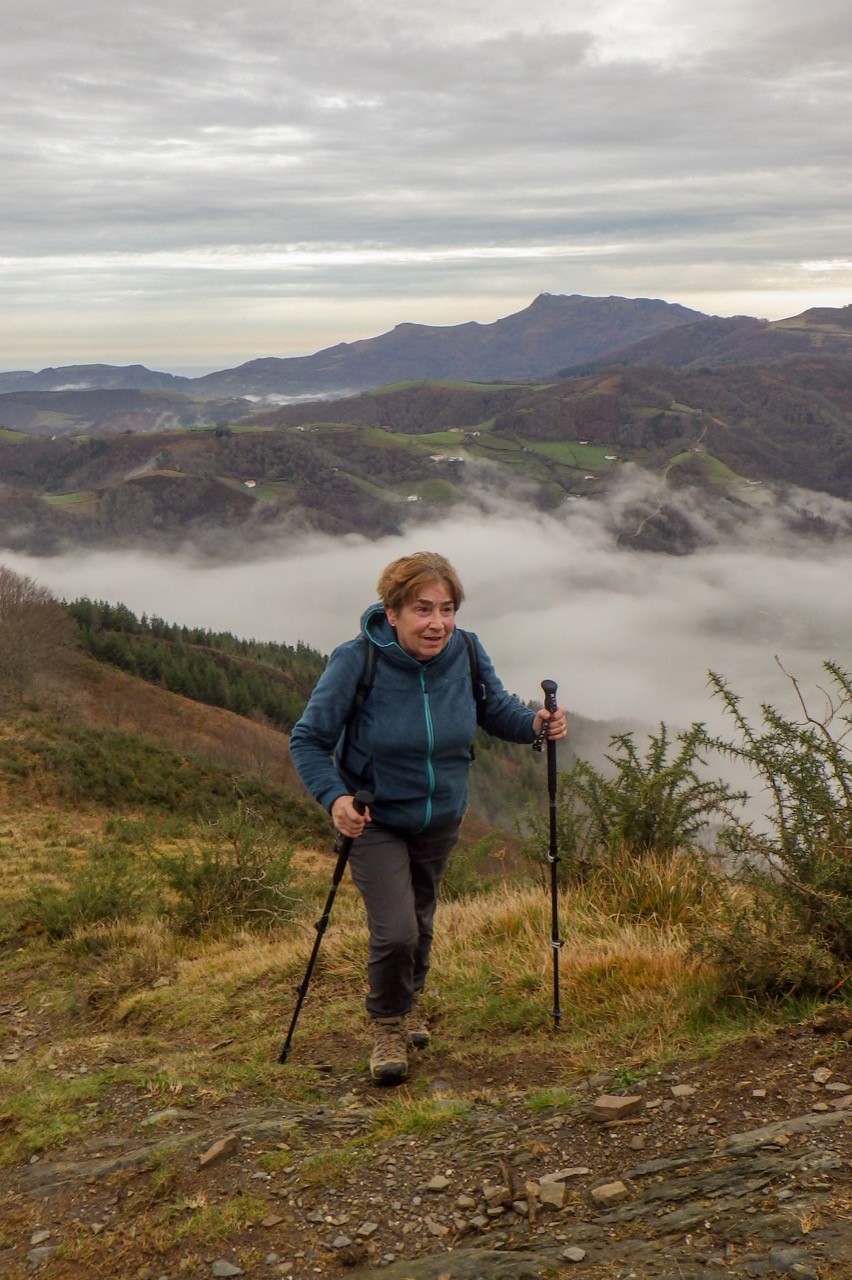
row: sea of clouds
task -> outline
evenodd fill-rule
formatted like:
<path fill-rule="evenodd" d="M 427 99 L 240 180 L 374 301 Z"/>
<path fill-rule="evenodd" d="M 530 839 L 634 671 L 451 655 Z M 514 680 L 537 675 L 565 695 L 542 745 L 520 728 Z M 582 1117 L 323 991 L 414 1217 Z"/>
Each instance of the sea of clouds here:
<path fill-rule="evenodd" d="M 556 679 L 562 705 L 590 720 L 682 728 L 699 719 L 718 729 L 724 724 L 721 704 L 708 690 L 708 670 L 721 674 L 753 713 L 766 700 L 788 713 L 798 709 L 795 691 L 778 662 L 813 696 L 815 712 L 823 708 L 824 661 L 852 668 L 852 538 L 842 533 L 826 541 L 792 533 L 787 509 L 768 498 L 753 508 L 747 521 L 705 531 L 708 543 L 683 556 L 637 551 L 624 543 L 625 513 L 653 499 L 635 475 L 606 502 L 574 502 L 549 515 L 502 495 L 380 540 L 301 533 L 229 557 L 201 554 L 189 546 L 179 553 L 78 550 L 50 558 L 2 553 L 0 560 L 70 600 L 82 596 L 116 602 L 165 620 L 292 644 L 301 640 L 325 652 L 357 632 L 359 615 L 374 599 L 378 574 L 389 560 L 417 549 L 439 550 L 456 565 L 467 592 L 459 623 L 480 635 L 506 685 L 525 699 L 539 696 L 541 678 Z M 792 495 L 798 510 L 804 502 L 850 528 L 850 507 L 818 495 Z"/>

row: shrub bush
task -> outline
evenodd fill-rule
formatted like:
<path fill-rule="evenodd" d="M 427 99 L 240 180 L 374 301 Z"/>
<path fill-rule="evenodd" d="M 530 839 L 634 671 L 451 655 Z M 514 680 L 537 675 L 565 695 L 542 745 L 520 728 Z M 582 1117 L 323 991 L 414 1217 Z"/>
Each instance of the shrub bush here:
<path fill-rule="evenodd" d="M 470 843 L 461 840 L 453 852 L 441 882 L 441 896 L 447 901 L 487 893 L 502 882 L 502 841 L 499 832 L 491 832 Z"/>
<path fill-rule="evenodd" d="M 0 770 L 36 780 L 42 793 L 52 794 L 75 805 L 104 805 L 117 812 L 145 810 L 160 815 L 160 821 L 207 816 L 228 809 L 233 802 L 235 783 L 231 771 L 197 757 L 172 751 L 152 739 L 114 729 L 62 725 L 48 718 L 23 720 L 13 740 L 0 743 Z M 313 800 L 297 798 L 285 790 L 247 782 L 242 788 L 255 809 L 265 815 L 273 815 L 291 831 L 293 840 L 310 840 L 327 833 L 327 818 Z"/>
<path fill-rule="evenodd" d="M 790 995 L 806 996 L 823 995 L 834 987 L 838 980 L 837 961 L 821 937 L 808 935 L 789 903 L 781 902 L 771 880 L 756 879 L 742 892 L 729 892 L 722 897 L 718 913 L 704 922 L 693 943 L 693 952 L 714 965 L 721 973 L 723 993 L 751 1000 L 773 1000 Z"/>
<path fill-rule="evenodd" d="M 833 662 L 824 665 L 830 680 L 823 717 L 813 716 L 796 680 L 789 676 L 801 708 L 801 719 L 790 719 L 768 704 L 762 706 L 762 727 L 755 729 L 741 709 L 741 701 L 718 674 L 710 673 L 712 687 L 736 725 L 737 740 L 707 739 L 707 745 L 743 764 L 762 782 L 771 806 L 762 830 L 755 821 L 735 816 L 721 835 L 744 893 L 731 902 L 725 920 L 700 940 L 700 949 L 720 964 L 733 989 L 757 996 L 799 992 L 829 993 L 847 981 L 852 960 L 852 754 L 848 740 L 852 725 L 852 677 Z"/>
<path fill-rule="evenodd" d="M 240 799 L 235 808 L 204 825 L 200 847 L 175 855 L 162 855 L 155 860 L 165 880 L 169 894 L 164 910 L 179 932 L 195 935 L 239 927 L 261 930 L 272 929 L 293 913 L 297 902 L 292 873 L 292 848 L 284 843 L 279 829 L 266 822 L 260 814 Z"/>
<path fill-rule="evenodd" d="M 606 759 L 612 770 L 607 774 L 580 758 L 558 777 L 557 818 L 557 843 L 564 876 L 571 882 L 587 882 L 593 868 L 606 866 L 651 854 L 662 860 L 694 847 L 698 835 L 714 817 L 727 813 L 738 796 L 725 783 L 702 776 L 698 771 L 706 766 L 701 754 L 705 741 L 704 726 L 696 724 L 676 738 L 679 748 L 672 759 L 673 744 L 663 723 L 658 735 L 650 735 L 644 757 L 637 750 L 631 732 L 612 736 Z M 528 856 L 549 845 L 549 819 L 536 812 L 530 820 L 534 838 L 525 845 Z"/>
<path fill-rule="evenodd" d="M 28 893 L 21 907 L 21 926 L 43 933 L 55 940 L 66 938 L 81 928 L 98 923 L 137 919 L 151 902 L 151 884 L 138 857 L 138 851 L 113 840 L 107 840 L 90 848 L 86 862 L 79 870 L 71 884 L 42 886 Z"/>

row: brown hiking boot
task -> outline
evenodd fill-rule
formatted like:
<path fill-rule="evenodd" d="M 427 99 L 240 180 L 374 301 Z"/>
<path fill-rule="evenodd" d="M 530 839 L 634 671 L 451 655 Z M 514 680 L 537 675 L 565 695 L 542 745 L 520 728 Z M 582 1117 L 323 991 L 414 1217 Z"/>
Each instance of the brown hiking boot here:
<path fill-rule="evenodd" d="M 404 1019 L 401 1017 L 373 1018 L 375 1039 L 370 1059 L 370 1070 L 372 1078 L 383 1083 L 390 1083 L 405 1080 L 408 1071 L 407 1038 Z"/>
<path fill-rule="evenodd" d="M 421 995 L 417 992 L 411 1009 L 404 1018 L 407 1041 L 410 1046 L 421 1049 L 429 1046 L 431 1037 L 429 1028 L 427 1024 Z"/>

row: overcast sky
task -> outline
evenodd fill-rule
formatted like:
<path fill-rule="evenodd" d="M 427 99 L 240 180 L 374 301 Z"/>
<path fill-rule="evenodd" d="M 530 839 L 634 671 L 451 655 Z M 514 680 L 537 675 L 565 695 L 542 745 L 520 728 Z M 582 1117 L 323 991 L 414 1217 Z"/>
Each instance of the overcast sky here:
<path fill-rule="evenodd" d="M 383 332 L 402 320 L 436 324 L 494 320 L 526 306 L 539 292 L 661 297 L 716 314 L 792 315 L 813 304 L 842 305 L 852 300 L 850 147 L 852 16 L 849 0 L 716 0 L 706 7 L 689 0 L 252 0 L 237 4 L 190 0 L 0 0 L 3 40 L 0 49 L 0 368 L 33 368 L 94 360 L 200 373 L 262 355 L 297 355 Z"/>

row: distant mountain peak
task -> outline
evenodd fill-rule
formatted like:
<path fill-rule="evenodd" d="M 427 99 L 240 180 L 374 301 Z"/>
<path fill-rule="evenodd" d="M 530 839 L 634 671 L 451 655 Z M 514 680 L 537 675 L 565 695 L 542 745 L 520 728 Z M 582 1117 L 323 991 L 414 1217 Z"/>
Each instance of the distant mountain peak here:
<path fill-rule="evenodd" d="M 694 363 L 733 364 L 756 358 L 775 360 L 820 345 L 824 353 L 848 354 L 852 325 L 852 304 L 841 308 L 812 308 L 793 318 L 769 323 L 749 317 L 715 317 L 657 298 L 598 297 L 542 291 L 524 309 L 487 323 L 472 320 L 439 327 L 405 320 L 379 336 L 340 343 L 310 355 L 285 358 L 266 356 L 194 379 L 152 371 L 139 364 L 121 367 L 104 364 L 74 365 L 40 370 L 0 373 L 0 393 L 58 390 L 74 386 L 94 389 L 180 390 L 204 398 L 280 395 L 337 395 L 409 380 L 453 380 L 477 382 L 539 380 L 608 362 L 681 367 Z"/>

